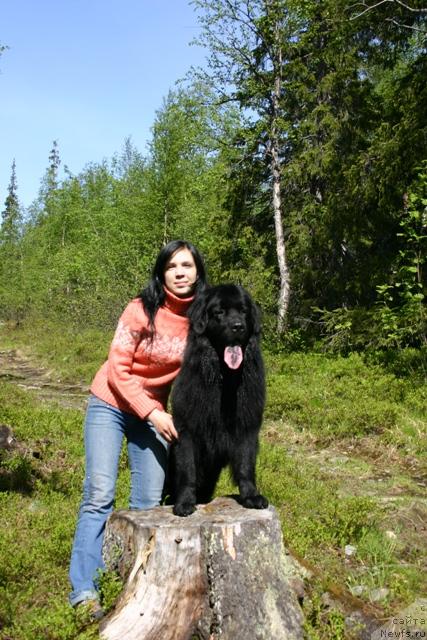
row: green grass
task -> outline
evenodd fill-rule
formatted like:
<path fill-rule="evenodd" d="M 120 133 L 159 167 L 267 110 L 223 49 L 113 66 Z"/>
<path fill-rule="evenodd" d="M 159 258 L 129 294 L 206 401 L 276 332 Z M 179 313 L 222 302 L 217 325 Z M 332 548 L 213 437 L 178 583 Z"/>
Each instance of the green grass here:
<path fill-rule="evenodd" d="M 343 358 L 311 353 L 267 356 L 268 400 L 257 471 L 260 488 L 278 511 L 286 544 L 311 571 L 305 604 L 307 635 L 311 640 L 339 640 L 347 637 L 344 623 L 346 602 L 354 603 L 351 592 L 359 586 L 358 606 L 385 616 L 404 608 L 427 590 L 425 523 L 427 512 L 422 479 L 426 461 L 426 388 L 416 376 L 401 377 L 381 364 L 367 364 L 359 354 Z M 19 452 L 0 452 L 0 640 L 87 640 L 98 637 L 97 625 L 89 625 L 68 606 L 68 566 L 83 477 L 82 412 L 40 403 L 35 396 L 8 383 L 0 382 L 0 422 L 10 425 L 23 447 Z M 52 327 L 40 337 L 38 327 L 0 330 L 1 347 L 19 347 L 67 381 L 88 381 L 107 353 L 110 336 L 99 332 L 70 332 Z M 129 483 L 125 454 L 121 463 L 116 507 L 126 507 Z M 105 606 L 111 607 L 121 583 L 109 574 L 103 580 Z M 344 605 L 325 609 L 321 601 L 323 592 L 329 591 Z M 236 492 L 225 471 L 216 492 L 221 495 Z M 387 599 L 377 604 L 369 600 L 373 589 L 388 588 Z M 345 556 L 345 546 L 351 544 L 358 550 L 350 559 Z"/>
<path fill-rule="evenodd" d="M 393 442 L 398 446 L 407 447 L 417 455 L 425 455 L 427 450 L 426 426 L 427 416 L 427 386 L 423 380 L 402 379 L 378 365 L 368 365 L 359 354 L 352 354 L 348 357 L 333 357 L 322 354 L 303 354 L 298 353 L 283 357 L 267 357 L 268 382 L 267 389 L 268 400 L 265 415 L 266 419 L 287 421 L 295 430 L 305 433 L 325 445 L 337 439 L 370 436 L 378 436 L 380 442 L 388 443 Z"/>
<path fill-rule="evenodd" d="M 113 334 L 113 329 L 103 331 L 98 329 L 82 329 L 64 324 L 59 326 L 48 320 L 36 318 L 16 326 L 0 323 L 0 340 L 3 348 L 17 348 L 31 355 L 35 363 L 47 369 L 53 369 L 63 382 L 78 382 L 89 383 L 102 362 L 107 358 L 109 347 Z"/>
<path fill-rule="evenodd" d="M 349 488 L 332 471 L 324 472 L 314 461 L 308 462 L 303 454 L 288 454 L 285 446 L 263 442 L 260 449 L 257 472 L 259 488 L 267 496 L 278 512 L 286 545 L 314 574 L 308 589 L 310 596 L 309 608 L 323 592 L 331 590 L 345 606 L 350 603 L 351 588 L 358 584 L 364 586 L 358 602 L 360 607 L 372 606 L 370 595 L 375 588 L 388 588 L 389 594 L 385 601 L 376 606 L 376 615 L 383 616 L 399 610 L 422 595 L 427 588 L 427 576 L 425 572 L 425 542 L 416 554 L 408 544 L 410 531 L 403 527 L 396 527 L 395 517 L 398 507 L 382 503 L 381 487 L 375 495 L 355 495 L 352 491 L 351 475 Z M 234 492 L 228 472 L 223 472 L 216 494 L 221 495 Z M 330 620 L 328 616 L 321 638 L 337 638 L 342 636 L 329 635 Z M 345 545 L 355 546 L 357 550 L 355 557 L 350 559 L 345 556 Z M 397 541 L 388 539 L 387 531 L 392 528 L 396 531 Z M 422 544 L 421 531 L 417 544 Z M 322 621 L 316 616 L 317 625 Z M 427 519 L 427 507 L 423 513 Z"/>
<path fill-rule="evenodd" d="M 0 638 L 12 638 L 16 640 L 51 640 L 85 639 L 98 636 L 92 627 L 88 628 L 87 621 L 77 618 L 67 601 L 69 589 L 67 573 L 83 478 L 82 412 L 51 406 L 41 406 L 36 398 L 10 384 L 0 383 L 0 422 L 11 426 L 18 441 L 26 446 L 19 452 L 0 452 Z M 125 458 L 122 459 L 117 502 L 119 506 L 126 507 L 128 476 Z"/>

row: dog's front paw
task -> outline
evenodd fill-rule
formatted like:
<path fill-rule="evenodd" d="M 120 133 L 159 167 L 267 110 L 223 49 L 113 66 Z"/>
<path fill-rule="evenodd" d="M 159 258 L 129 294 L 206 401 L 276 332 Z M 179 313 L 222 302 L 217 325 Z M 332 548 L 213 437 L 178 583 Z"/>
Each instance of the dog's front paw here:
<path fill-rule="evenodd" d="M 191 515 L 196 509 L 195 504 L 189 502 L 186 502 L 182 503 L 178 503 L 174 505 L 173 510 L 174 515 L 180 516 L 181 517 L 185 517 Z"/>
<path fill-rule="evenodd" d="M 246 508 L 259 509 L 263 509 L 267 508 L 269 504 L 266 498 L 260 494 L 251 496 L 245 498 L 241 498 L 241 504 Z"/>

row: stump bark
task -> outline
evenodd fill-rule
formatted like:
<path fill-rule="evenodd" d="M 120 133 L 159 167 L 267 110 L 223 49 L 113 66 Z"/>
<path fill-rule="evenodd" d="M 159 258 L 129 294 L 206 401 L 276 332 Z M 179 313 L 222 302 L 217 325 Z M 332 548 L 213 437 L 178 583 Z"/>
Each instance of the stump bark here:
<path fill-rule="evenodd" d="M 104 540 L 104 555 L 108 569 L 117 568 L 126 584 L 114 610 L 103 621 L 100 627 L 101 637 L 107 640 L 210 640 L 296 640 L 303 637 L 301 609 L 289 582 L 295 573 L 294 563 L 284 550 L 279 520 L 273 507 L 263 510 L 244 509 L 233 498 L 218 498 L 206 505 L 199 505 L 196 512 L 187 518 L 174 516 L 170 507 L 160 507 L 147 511 L 116 511 L 109 519 Z"/>

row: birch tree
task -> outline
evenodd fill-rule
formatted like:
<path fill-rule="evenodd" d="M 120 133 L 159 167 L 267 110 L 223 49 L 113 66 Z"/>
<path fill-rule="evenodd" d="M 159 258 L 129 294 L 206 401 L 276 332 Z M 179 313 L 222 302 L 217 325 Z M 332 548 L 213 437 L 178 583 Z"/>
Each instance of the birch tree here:
<path fill-rule="evenodd" d="M 286 325 L 291 289 L 291 282 L 286 249 L 286 213 L 282 195 L 283 169 L 282 143 L 284 131 L 281 109 L 281 97 L 283 89 L 283 72 L 292 39 L 292 29 L 291 20 L 284 0 L 195 0 L 193 4 L 199 12 L 201 33 L 196 42 L 208 50 L 208 71 L 196 71 L 196 75 L 212 84 L 220 102 L 235 101 L 247 115 L 250 130 L 256 133 L 257 139 L 253 141 L 253 153 L 263 155 L 269 168 L 269 183 L 271 190 L 271 206 L 274 223 L 279 281 L 279 292 L 277 309 L 277 329 L 280 334 Z"/>

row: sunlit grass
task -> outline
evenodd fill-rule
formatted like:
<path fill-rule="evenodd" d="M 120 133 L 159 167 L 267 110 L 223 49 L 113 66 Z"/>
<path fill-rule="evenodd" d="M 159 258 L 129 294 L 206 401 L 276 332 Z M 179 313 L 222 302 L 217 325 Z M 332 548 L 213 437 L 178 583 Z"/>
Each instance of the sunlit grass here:
<path fill-rule="evenodd" d="M 369 605 L 373 589 L 387 588 L 386 600 L 374 605 L 382 616 L 408 605 L 426 590 L 425 545 L 420 534 L 424 513 L 421 479 L 426 458 L 427 391 L 418 379 L 399 378 L 379 365 L 367 365 L 358 354 L 347 358 L 332 358 L 319 354 L 294 354 L 279 357 L 267 355 L 268 400 L 257 469 L 259 487 L 278 511 L 286 545 L 313 572 L 307 586 L 308 596 L 304 606 L 310 638 L 326 640 L 345 638 L 342 613 L 332 608 L 327 614 L 321 604 L 322 592 L 332 590 L 345 600 L 356 589 L 360 603 Z M 0 383 L 0 422 L 10 425 L 23 448 L 14 452 L 0 452 L 0 636 L 17 640 L 84 640 L 97 637 L 97 629 L 75 615 L 68 604 L 68 565 L 83 480 L 82 412 L 39 403 L 35 396 L 10 384 Z M 110 336 L 84 331 L 78 336 L 56 330 L 41 340 L 36 330 L 32 339 L 26 329 L 16 329 L 1 338 L 3 345 L 22 348 L 66 381 L 88 380 L 105 357 Z M 121 464 L 116 505 L 127 508 L 129 477 L 124 454 Z M 111 575 L 105 579 L 105 602 L 110 606 L 120 586 Z M 236 492 L 227 471 L 222 474 L 217 490 L 218 495 Z M 345 557 L 346 544 L 356 547 L 355 556 Z"/>

